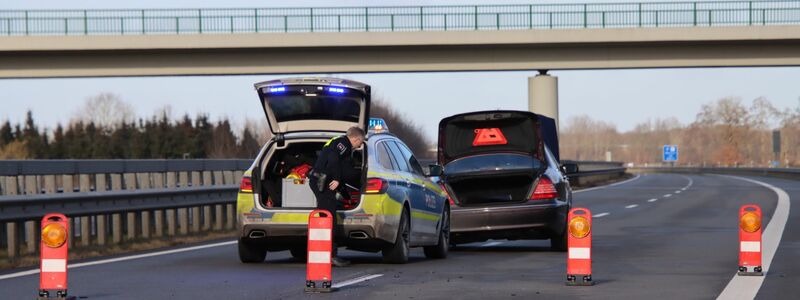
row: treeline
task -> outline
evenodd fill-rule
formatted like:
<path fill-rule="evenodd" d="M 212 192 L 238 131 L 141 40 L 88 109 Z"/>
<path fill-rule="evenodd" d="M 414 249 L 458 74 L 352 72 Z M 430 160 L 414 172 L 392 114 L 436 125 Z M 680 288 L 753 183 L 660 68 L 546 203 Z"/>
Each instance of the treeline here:
<path fill-rule="evenodd" d="M 162 158 L 166 159 L 185 158 L 243 158 L 254 157 L 261 146 L 256 137 L 246 126 L 239 136 L 235 135 L 228 120 L 210 122 L 208 116 L 200 115 L 193 119 L 187 115 L 178 121 L 172 121 L 164 115 L 134 122 L 121 122 L 112 127 L 101 126 L 91 122 L 76 121 L 64 127 L 59 124 L 51 133 L 36 126 L 31 112 L 28 112 L 24 127 L 18 124 L 12 127 L 7 120 L 0 128 L 0 159 L 147 159 Z"/>
<path fill-rule="evenodd" d="M 666 144 L 677 144 L 679 148 L 679 165 L 718 166 L 768 166 L 772 160 L 778 160 L 781 166 L 800 166 L 800 105 L 793 109 L 778 110 L 766 98 L 757 98 L 748 105 L 738 98 L 726 98 L 703 105 L 695 120 L 686 126 L 674 118 L 651 120 L 637 125 L 633 130 L 619 133 L 614 124 L 593 119 L 587 116 L 574 117 L 562 124 L 560 141 L 561 145 L 562 157 L 579 160 L 605 160 L 608 152 L 614 161 L 631 162 L 637 164 L 660 164 L 662 160 L 662 147 Z M 773 153 L 772 138 L 773 130 L 779 130 L 781 137 L 781 150 L 777 158 Z"/>
<path fill-rule="evenodd" d="M 171 159 L 194 158 L 254 158 L 263 144 L 269 137 L 269 131 L 265 121 L 246 122 L 241 130 L 235 130 L 227 119 L 212 122 L 207 115 L 199 115 L 193 118 L 188 115 L 176 120 L 171 119 L 169 109 L 165 109 L 149 118 L 135 118 L 132 107 L 113 94 L 104 93 L 89 98 L 70 123 L 65 126 L 59 124 L 53 129 L 39 127 L 34 120 L 33 113 L 29 111 L 23 124 L 12 124 L 7 120 L 0 125 L 0 159 Z M 404 116 L 394 111 L 384 102 L 374 102 L 371 115 L 385 118 L 391 130 L 408 144 L 417 154 L 423 154 L 430 147 L 418 127 L 409 122 L 403 122 Z"/>

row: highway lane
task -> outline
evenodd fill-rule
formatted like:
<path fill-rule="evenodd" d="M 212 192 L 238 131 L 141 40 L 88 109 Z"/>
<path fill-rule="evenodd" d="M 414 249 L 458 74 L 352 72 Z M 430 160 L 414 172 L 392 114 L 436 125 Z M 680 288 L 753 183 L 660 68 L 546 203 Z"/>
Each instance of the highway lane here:
<path fill-rule="evenodd" d="M 623 184 L 576 193 L 575 205 L 590 208 L 594 215 L 594 278 L 597 284 L 592 287 L 567 287 L 563 284 L 565 277 L 565 254 L 548 251 L 548 241 L 492 241 L 458 246 L 446 260 L 426 260 L 420 250 L 413 250 L 410 263 L 403 265 L 383 265 L 378 254 L 342 251 L 342 255 L 355 261 L 352 267 L 335 269 L 334 280 L 339 282 L 371 275 L 382 276 L 343 287 L 338 293 L 327 295 L 306 295 L 302 293 L 305 265 L 290 258 L 288 252 L 270 253 L 265 264 L 247 265 L 237 262 L 235 244 L 80 268 L 70 270 L 70 289 L 72 294 L 90 299 L 132 299 L 155 298 L 196 299 L 295 299 L 328 298 L 433 299 L 526 298 L 537 297 L 609 299 L 630 298 L 714 299 L 730 281 L 737 268 L 737 213 L 739 205 L 749 202 L 759 203 L 764 210 L 765 225 L 775 209 L 777 198 L 774 192 L 758 185 L 733 178 L 709 175 L 648 174 Z M 759 297 L 774 299 L 798 294 L 798 263 L 792 258 L 797 256 L 800 236 L 793 228 L 799 226 L 792 214 L 786 232 Z M 35 294 L 38 276 L 31 275 L 0 280 L 0 289 L 4 299 L 28 298 Z M 785 189 L 793 199 L 800 199 L 797 182 L 760 178 Z"/>

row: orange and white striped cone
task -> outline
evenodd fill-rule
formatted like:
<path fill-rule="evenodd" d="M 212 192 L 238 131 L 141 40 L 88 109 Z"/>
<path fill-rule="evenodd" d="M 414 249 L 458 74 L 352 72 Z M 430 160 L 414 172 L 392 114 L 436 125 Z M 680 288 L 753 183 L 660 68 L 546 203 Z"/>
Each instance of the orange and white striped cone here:
<path fill-rule="evenodd" d="M 762 213 L 761 208 L 755 204 L 746 204 L 741 207 L 739 211 L 739 264 L 738 275 L 745 276 L 763 276 L 762 267 L 762 231 L 761 227 Z"/>
<path fill-rule="evenodd" d="M 333 216 L 328 210 L 314 210 L 309 214 L 308 229 L 307 271 L 305 292 L 314 293 L 328 293 L 334 291 L 332 284 L 332 268 L 331 264 L 332 254 L 332 237 Z M 321 287 L 316 287 L 317 281 L 321 281 Z"/>
<path fill-rule="evenodd" d="M 592 220 L 591 213 L 587 208 L 572 208 L 568 215 L 567 234 L 568 240 L 567 278 L 566 285 L 573 286 L 590 286 L 594 284 L 592 280 L 591 257 L 591 247 L 592 241 L 591 224 Z"/>
<path fill-rule="evenodd" d="M 39 299 L 67 299 L 67 267 L 68 255 L 69 221 L 67 217 L 62 214 L 52 213 L 44 216 L 41 222 L 40 261 L 40 276 Z"/>

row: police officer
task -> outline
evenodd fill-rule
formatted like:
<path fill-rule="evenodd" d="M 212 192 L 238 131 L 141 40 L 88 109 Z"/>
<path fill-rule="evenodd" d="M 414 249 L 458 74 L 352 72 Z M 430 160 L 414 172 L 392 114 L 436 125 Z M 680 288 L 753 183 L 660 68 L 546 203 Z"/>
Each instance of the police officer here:
<path fill-rule="evenodd" d="M 350 161 L 352 149 L 361 147 L 365 137 L 365 131 L 358 127 L 352 127 L 347 130 L 346 135 L 334 138 L 325 144 L 314 165 L 309 179 L 311 188 L 316 198 L 317 204 L 317 208 L 327 210 L 333 214 L 334 224 L 332 233 L 334 237 L 333 246 L 333 255 L 332 264 L 338 267 L 349 265 L 349 261 L 337 257 L 337 251 L 336 240 L 341 231 L 335 220 L 336 220 L 337 199 L 336 198 L 337 189 L 342 188 L 345 174 L 350 172 L 346 168 L 353 168 L 345 163 Z"/>

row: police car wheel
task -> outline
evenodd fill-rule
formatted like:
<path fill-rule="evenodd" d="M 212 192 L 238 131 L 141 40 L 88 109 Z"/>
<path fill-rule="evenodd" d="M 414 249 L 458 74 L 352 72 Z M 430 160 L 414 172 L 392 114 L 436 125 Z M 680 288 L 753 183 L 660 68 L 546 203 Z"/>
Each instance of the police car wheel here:
<path fill-rule="evenodd" d="M 437 244 L 433 246 L 427 246 L 423 247 L 425 256 L 428 258 L 439 259 L 446 258 L 449 248 L 450 241 L 449 237 L 450 233 L 450 225 L 449 212 L 446 207 L 442 215 L 443 226 L 441 228 Z"/>
<path fill-rule="evenodd" d="M 257 244 L 252 242 L 245 239 L 240 238 L 238 241 L 238 252 L 241 263 L 260 263 L 264 261 L 267 253 L 266 248 L 262 245 Z"/>
<path fill-rule="evenodd" d="M 399 264 L 403 264 L 408 261 L 410 229 L 409 222 L 409 215 L 408 210 L 404 209 L 401 216 L 400 223 L 398 227 L 398 233 L 394 244 L 386 248 L 382 252 L 384 261 L 388 263 Z"/>

